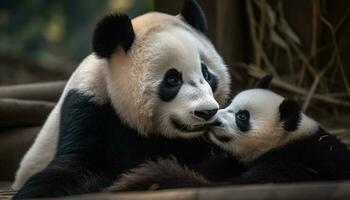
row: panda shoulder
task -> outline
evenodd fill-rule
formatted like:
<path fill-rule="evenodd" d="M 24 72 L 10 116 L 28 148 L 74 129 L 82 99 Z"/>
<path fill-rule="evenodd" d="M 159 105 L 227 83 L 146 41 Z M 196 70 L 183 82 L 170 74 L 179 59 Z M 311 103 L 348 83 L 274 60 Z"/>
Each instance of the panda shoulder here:
<path fill-rule="evenodd" d="M 75 71 L 72 75 L 66 87 L 65 92 L 72 91 L 70 90 L 75 90 L 84 95 L 92 96 L 94 101 L 101 104 L 105 102 L 109 99 L 108 96 L 107 74 L 108 66 L 107 60 L 98 58 L 95 54 L 91 54 L 85 58 L 79 65 Z"/>

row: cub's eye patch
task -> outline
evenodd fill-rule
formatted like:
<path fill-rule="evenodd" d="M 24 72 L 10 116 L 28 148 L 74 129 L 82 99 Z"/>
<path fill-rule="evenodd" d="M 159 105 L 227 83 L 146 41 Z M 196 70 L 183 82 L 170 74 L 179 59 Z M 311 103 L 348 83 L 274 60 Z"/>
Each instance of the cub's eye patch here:
<path fill-rule="evenodd" d="M 238 111 L 235 115 L 235 119 L 237 127 L 243 132 L 245 132 L 249 130 L 250 128 L 250 113 L 246 110 L 242 110 Z"/>
<path fill-rule="evenodd" d="M 240 120 L 241 121 L 245 121 L 249 120 L 250 116 L 249 112 L 245 110 L 241 111 L 240 111 L 236 113 L 236 119 Z"/>

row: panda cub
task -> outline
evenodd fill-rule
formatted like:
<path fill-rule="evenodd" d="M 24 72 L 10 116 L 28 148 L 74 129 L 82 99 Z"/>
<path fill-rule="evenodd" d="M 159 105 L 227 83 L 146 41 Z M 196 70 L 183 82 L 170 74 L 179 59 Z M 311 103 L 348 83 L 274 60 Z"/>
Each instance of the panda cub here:
<path fill-rule="evenodd" d="M 303 113 L 296 102 L 285 98 L 267 89 L 272 77 L 267 75 L 260 82 L 257 88 L 244 91 L 240 93 L 236 96 L 228 107 L 219 111 L 217 118 L 211 129 L 210 140 L 235 157 L 246 167 L 246 171 L 241 174 L 238 178 L 234 178 L 231 183 L 268 183 L 291 182 L 325 180 L 337 180 L 350 178 L 350 153 L 346 145 L 342 143 L 334 136 L 328 133 L 315 121 Z"/>
<path fill-rule="evenodd" d="M 211 126 L 208 134 L 211 141 L 230 154 L 230 157 L 220 158 L 220 162 L 216 161 L 210 166 L 216 170 L 208 169 L 202 171 L 188 168 L 180 165 L 174 160 L 160 160 L 156 162 L 149 162 L 123 176 L 111 190 L 117 191 L 135 189 L 145 189 L 155 183 L 159 189 L 191 186 L 192 187 L 232 184 L 274 183 L 347 179 L 350 178 L 350 154 L 345 144 L 341 143 L 336 137 L 328 133 L 315 121 L 304 114 L 295 101 L 286 99 L 279 95 L 267 89 L 272 77 L 267 75 L 258 83 L 257 88 L 247 90 L 236 95 L 229 106 L 224 109 L 219 110 L 215 121 Z M 210 173 L 226 173 L 222 171 L 235 170 L 239 175 L 227 178 L 226 182 L 213 182 L 208 180 L 208 176 L 216 176 Z"/>

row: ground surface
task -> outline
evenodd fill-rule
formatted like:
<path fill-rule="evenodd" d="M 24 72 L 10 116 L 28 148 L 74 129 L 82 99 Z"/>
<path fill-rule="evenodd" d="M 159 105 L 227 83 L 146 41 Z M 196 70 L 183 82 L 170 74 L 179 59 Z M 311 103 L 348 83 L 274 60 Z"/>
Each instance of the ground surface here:
<path fill-rule="evenodd" d="M 330 200 L 350 200 L 350 181 L 343 182 L 328 182 L 318 183 L 296 184 L 271 184 L 259 185 L 237 186 L 210 188 L 178 189 L 153 192 L 140 192 L 118 193 L 106 193 L 92 194 L 60 198 L 58 199 L 67 200 L 75 200 L 79 199 L 86 200 L 98 199 L 103 200 L 181 200 L 224 200 L 228 199 L 243 200 L 262 200 L 266 199 L 271 200 L 289 200 L 299 199 L 304 200 L 316 199 L 321 200 L 325 199 Z M 0 183 L 0 200 L 9 199 L 13 193 L 9 189 L 9 183 Z"/>

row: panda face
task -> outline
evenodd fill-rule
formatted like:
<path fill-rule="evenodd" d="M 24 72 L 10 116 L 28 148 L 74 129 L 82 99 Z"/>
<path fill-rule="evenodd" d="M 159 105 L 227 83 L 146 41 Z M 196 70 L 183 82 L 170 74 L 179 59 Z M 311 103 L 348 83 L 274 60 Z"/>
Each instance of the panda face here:
<path fill-rule="evenodd" d="M 109 67 L 107 73 L 107 82 L 109 95 L 116 110 L 124 121 L 143 135 L 156 134 L 161 134 L 167 137 L 178 137 L 189 138 L 198 136 L 204 133 L 208 123 L 212 120 L 220 106 L 226 102 L 230 88 L 230 79 L 227 69 L 222 60 L 210 42 L 200 33 L 194 30 L 179 18 L 159 13 L 150 13 L 137 18 L 132 21 L 135 32 L 135 40 L 130 50 L 126 53 L 119 51 L 111 56 L 109 60 Z"/>
<path fill-rule="evenodd" d="M 219 104 L 215 98 L 214 94 L 218 87 L 219 82 L 218 75 L 208 61 L 210 56 L 206 54 L 204 46 L 198 39 L 188 32 L 180 29 L 176 28 L 168 32 L 159 34 L 157 39 L 165 41 L 160 42 L 160 48 L 164 57 L 168 57 L 162 63 L 160 61 L 156 71 L 152 72 L 154 79 L 158 81 L 154 84 L 157 91 L 158 107 L 155 108 L 156 116 L 163 116 L 157 119 L 161 129 L 168 137 L 193 137 L 204 133 L 207 125 L 214 116 L 219 108 Z"/>
<path fill-rule="evenodd" d="M 268 90 L 258 89 L 252 89 L 239 93 L 228 107 L 218 111 L 217 118 L 210 131 L 210 137 L 213 142 L 234 155 L 243 161 L 248 162 L 255 159 L 264 153 L 274 148 L 285 145 L 292 140 L 296 139 L 314 132 L 318 126 L 316 122 L 306 116 L 296 109 L 291 109 L 291 106 L 281 113 L 281 108 L 286 107 L 280 105 L 287 105 L 288 101 L 285 100 L 280 96 Z M 290 123 L 296 121 L 293 129 L 288 129 L 285 125 Z M 281 120 L 281 117 L 289 115 L 287 120 Z M 293 112 L 288 111 L 293 110 Z"/>
<path fill-rule="evenodd" d="M 189 137 L 195 136 L 204 132 L 207 124 L 214 116 L 219 109 L 219 105 L 214 98 L 215 87 L 217 83 L 217 79 L 215 75 L 209 72 L 206 64 L 202 63 L 197 66 L 195 70 L 191 71 L 184 68 L 178 67 L 179 71 L 173 68 L 169 69 L 165 74 L 163 80 L 160 82 L 158 92 L 160 110 L 158 110 L 159 114 L 164 116 L 164 118 L 159 120 L 164 130 L 171 130 L 170 134 L 178 136 Z"/>

